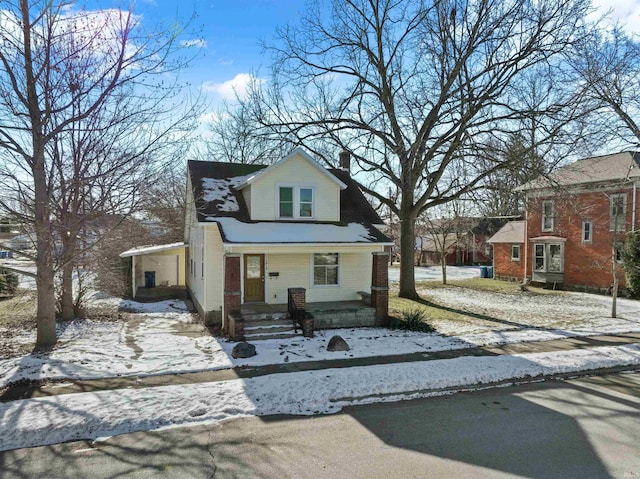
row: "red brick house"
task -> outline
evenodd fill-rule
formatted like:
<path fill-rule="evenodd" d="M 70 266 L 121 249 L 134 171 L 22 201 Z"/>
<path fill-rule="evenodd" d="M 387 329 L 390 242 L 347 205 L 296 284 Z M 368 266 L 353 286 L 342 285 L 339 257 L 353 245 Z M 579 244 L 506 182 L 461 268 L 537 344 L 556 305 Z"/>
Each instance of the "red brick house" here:
<path fill-rule="evenodd" d="M 496 277 L 527 277 L 537 283 L 583 290 L 608 290 L 613 280 L 614 252 L 618 261 L 618 251 L 625 241 L 627 232 L 636 230 L 638 210 L 637 186 L 640 181 L 640 153 L 624 152 L 579 160 L 545 177 L 541 177 L 517 188 L 525 193 L 526 209 L 525 221 L 523 226 L 510 223 L 489 240 L 494 246 L 494 264 Z M 518 243 L 515 232 L 523 227 L 527 228 L 522 243 Z M 617 263 L 617 273 L 620 280 L 620 287 L 624 287 L 624 273 Z M 506 227 L 512 228 L 512 235 L 507 234 Z"/>
<path fill-rule="evenodd" d="M 494 277 L 498 279 L 509 280 L 521 280 L 524 278 L 525 266 L 525 261 L 523 257 L 526 234 L 526 221 L 511 221 L 505 225 L 494 235 L 486 242 L 493 246 L 493 257 Z"/>

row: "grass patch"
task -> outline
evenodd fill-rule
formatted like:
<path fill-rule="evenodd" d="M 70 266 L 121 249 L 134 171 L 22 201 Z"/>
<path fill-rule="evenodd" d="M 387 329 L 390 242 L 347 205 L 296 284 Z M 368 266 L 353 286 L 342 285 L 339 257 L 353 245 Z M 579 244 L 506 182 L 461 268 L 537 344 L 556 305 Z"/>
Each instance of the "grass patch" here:
<path fill-rule="evenodd" d="M 36 306 L 35 298 L 31 292 L 23 292 L 19 291 L 17 295 L 8 299 L 4 299 L 0 301 L 0 327 L 4 327 L 8 328 L 31 321 L 34 321 Z"/>
<path fill-rule="evenodd" d="M 416 289 L 432 289 L 458 287 L 466 288 L 478 291 L 483 291 L 510 294 L 515 294 L 519 295 L 523 294 L 520 288 L 520 283 L 516 282 L 512 282 L 483 278 L 470 278 L 459 280 L 449 280 L 445 286 L 441 281 L 424 281 L 416 282 Z M 548 290 L 536 287 L 528 286 L 530 293 L 547 295 L 554 294 L 561 294 L 561 291 Z"/>
<path fill-rule="evenodd" d="M 421 311 L 425 320 L 436 319 L 453 320 L 453 321 L 465 319 L 463 315 L 420 302 L 398 297 L 396 292 L 390 292 L 389 301 L 389 310 L 392 321 L 402 317 L 406 311 Z"/>

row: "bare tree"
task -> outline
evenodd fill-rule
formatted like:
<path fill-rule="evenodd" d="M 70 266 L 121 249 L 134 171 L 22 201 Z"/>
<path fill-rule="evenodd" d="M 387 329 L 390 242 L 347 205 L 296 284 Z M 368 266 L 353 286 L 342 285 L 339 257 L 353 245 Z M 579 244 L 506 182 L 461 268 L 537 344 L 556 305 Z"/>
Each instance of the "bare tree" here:
<path fill-rule="evenodd" d="M 254 116 L 248 103 L 241 101 L 230 102 L 225 101 L 214 115 L 209 127 L 209 138 L 207 142 L 207 155 L 212 160 L 232 163 L 255 164 L 270 164 L 284 157 L 297 143 L 290 142 L 286 136 L 280 137 L 272 134 L 261 126 Z M 258 86 L 254 82 L 253 89 Z"/>
<path fill-rule="evenodd" d="M 519 121 L 531 113 L 517 95 L 527 72 L 538 69 L 550 72 L 555 68 L 554 59 L 580 37 L 588 0 L 543 0 L 536 2 L 492 0 L 397 1 L 335 0 L 326 9 L 324 1 L 311 2 L 299 25 L 280 28 L 275 43 L 267 46 L 276 58 L 270 82 L 253 90 L 247 104 L 252 104 L 254 116 L 273 131 L 296 138 L 316 154 L 328 144 L 351 150 L 360 170 L 373 180 L 362 188 L 397 214 L 401 225 L 401 258 L 400 297 L 416 298 L 413 258 L 415 220 L 428 209 L 448 202 L 479 188 L 485 176 L 505 166 L 500 158 L 488 165 L 476 162 L 490 143 L 504 141 L 506 133 L 519 130 Z M 566 114 L 565 101 L 555 105 L 543 105 L 546 113 L 560 117 Z M 401 193 L 397 204 L 384 194 L 390 185 Z M 467 173 L 464 183 L 456 173 L 463 169 Z"/>
<path fill-rule="evenodd" d="M 640 45 L 637 38 L 632 37 L 619 28 L 613 30 L 593 32 L 586 40 L 580 43 L 571 58 L 573 66 L 581 77 L 585 101 L 590 101 L 593 112 L 587 119 L 591 124 L 592 135 L 602 141 L 613 141 L 636 149 L 640 144 L 640 121 L 638 117 L 640 106 Z"/>
<path fill-rule="evenodd" d="M 114 118 L 129 118 L 138 106 L 146 107 L 146 113 L 158 98 L 158 93 L 149 94 L 145 86 L 168 81 L 179 66 L 174 57 L 177 31 L 168 33 L 145 31 L 140 19 L 130 10 L 77 11 L 67 2 L 17 0 L 4 2 L 0 32 L 0 143 L 3 157 L 2 187 L 15 192 L 25 209 L 18 211 L 8 202 L 2 201 L 0 207 L 22 217 L 24 221 L 34 225 L 37 273 L 37 347 L 55 344 L 55 295 L 54 286 L 56 239 L 51 202 L 60 183 L 51 156 L 58 146 L 56 142 L 73 128 L 85 128 L 81 124 L 101 112 L 110 111 Z M 113 163 L 105 172 L 97 168 L 89 174 L 95 179 L 92 187 L 106 191 L 112 187 L 105 173 L 113 171 Z M 139 124 L 129 134 L 143 136 L 147 125 Z M 88 186 L 80 180 L 72 189 L 86 190 Z M 125 193 L 112 189 L 110 202 Z M 164 75 L 157 83 L 152 80 L 154 75 Z M 65 165 L 63 177 L 68 180 L 67 171 Z"/>

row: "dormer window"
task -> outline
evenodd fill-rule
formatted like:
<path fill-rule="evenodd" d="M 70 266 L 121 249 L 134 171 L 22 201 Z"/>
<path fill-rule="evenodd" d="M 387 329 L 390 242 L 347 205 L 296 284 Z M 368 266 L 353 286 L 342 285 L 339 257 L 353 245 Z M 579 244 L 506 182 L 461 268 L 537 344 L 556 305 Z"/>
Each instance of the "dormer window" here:
<path fill-rule="evenodd" d="M 307 187 L 278 186 L 278 210 L 280 219 L 310 219 L 314 217 L 314 192 L 313 188 Z"/>
<path fill-rule="evenodd" d="M 293 218 L 293 187 L 279 187 L 279 214 L 280 218 Z"/>
<path fill-rule="evenodd" d="M 300 217 L 309 218 L 313 217 L 313 190 L 310 188 L 300 188 L 299 193 L 300 193 L 299 214 Z"/>

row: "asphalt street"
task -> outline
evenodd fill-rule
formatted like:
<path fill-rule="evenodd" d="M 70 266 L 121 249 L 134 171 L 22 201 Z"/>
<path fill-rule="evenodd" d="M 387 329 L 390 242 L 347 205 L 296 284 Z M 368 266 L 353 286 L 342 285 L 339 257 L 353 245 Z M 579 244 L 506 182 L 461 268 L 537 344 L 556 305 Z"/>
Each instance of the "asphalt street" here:
<path fill-rule="evenodd" d="M 640 478 L 640 373 L 617 373 L 603 376 L 489 389 L 427 399 L 351 407 L 336 415 L 306 418 L 282 417 L 243 418 L 212 425 L 124 435 L 93 443 L 84 441 L 0 453 L 0 478 L 211 478 L 418 478 L 441 477 L 618 478 Z"/>

